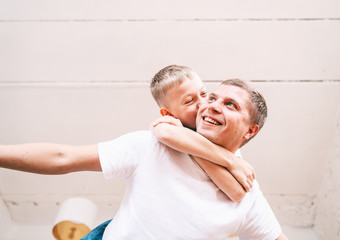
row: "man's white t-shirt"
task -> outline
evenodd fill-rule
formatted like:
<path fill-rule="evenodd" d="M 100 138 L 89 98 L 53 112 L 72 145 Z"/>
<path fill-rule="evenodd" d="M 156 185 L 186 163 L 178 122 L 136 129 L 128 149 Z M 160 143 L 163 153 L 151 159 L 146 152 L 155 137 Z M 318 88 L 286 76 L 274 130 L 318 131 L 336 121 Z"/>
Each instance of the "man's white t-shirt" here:
<path fill-rule="evenodd" d="M 229 235 L 237 233 L 241 240 L 272 240 L 277 238 L 281 232 L 280 226 L 267 202 L 263 196 L 256 181 L 250 192 L 239 202 L 233 202 L 217 187 L 200 167 L 189 155 L 178 152 L 158 142 L 150 131 L 140 131 L 127 134 L 111 141 L 98 144 L 100 161 L 105 178 L 121 177 L 127 179 L 127 187 L 125 195 L 118 211 L 104 233 L 103 240 L 131 239 L 164 240 L 203 240 L 226 239 Z"/>

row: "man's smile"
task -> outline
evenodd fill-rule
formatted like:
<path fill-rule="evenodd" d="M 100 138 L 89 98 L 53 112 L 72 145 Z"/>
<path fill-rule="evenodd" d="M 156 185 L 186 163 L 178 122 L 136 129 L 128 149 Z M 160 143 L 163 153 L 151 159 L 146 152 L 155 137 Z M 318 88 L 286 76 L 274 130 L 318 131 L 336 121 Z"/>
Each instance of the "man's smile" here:
<path fill-rule="evenodd" d="M 206 116 L 203 117 L 204 122 L 207 122 L 214 125 L 223 125 L 221 123 L 214 119 L 210 117 Z"/>

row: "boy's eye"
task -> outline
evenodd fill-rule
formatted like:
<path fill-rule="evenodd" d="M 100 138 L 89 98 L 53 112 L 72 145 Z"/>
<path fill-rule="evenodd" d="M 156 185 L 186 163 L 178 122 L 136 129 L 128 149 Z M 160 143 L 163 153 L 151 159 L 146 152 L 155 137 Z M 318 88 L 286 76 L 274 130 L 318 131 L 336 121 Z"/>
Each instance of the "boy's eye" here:
<path fill-rule="evenodd" d="M 207 96 L 207 92 L 205 91 L 201 93 L 201 97 L 206 97 Z"/>
<path fill-rule="evenodd" d="M 191 99 L 187 99 L 185 103 L 185 104 L 189 104 L 189 103 L 193 102 L 193 98 L 189 98 Z"/>

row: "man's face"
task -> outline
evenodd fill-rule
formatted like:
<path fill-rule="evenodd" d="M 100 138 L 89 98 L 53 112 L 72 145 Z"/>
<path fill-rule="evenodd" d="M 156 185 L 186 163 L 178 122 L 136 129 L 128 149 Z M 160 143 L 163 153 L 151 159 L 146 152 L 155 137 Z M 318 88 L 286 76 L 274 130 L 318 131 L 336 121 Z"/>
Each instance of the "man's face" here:
<path fill-rule="evenodd" d="M 196 129 L 196 119 L 198 107 L 201 103 L 206 101 L 207 95 L 206 89 L 202 81 L 199 77 L 195 77 L 192 79 L 185 79 L 182 84 L 178 87 L 174 87 L 168 91 L 166 100 L 168 104 L 166 107 L 172 115 L 180 120 L 184 126 L 192 129 Z"/>
<path fill-rule="evenodd" d="M 221 85 L 216 91 L 209 96 L 207 103 L 202 103 L 199 109 L 197 117 L 197 132 L 204 136 L 213 142 L 224 147 L 233 152 L 239 148 L 245 139 L 249 138 L 249 135 L 252 131 L 253 124 L 249 124 L 250 116 L 250 107 L 251 105 L 248 92 L 240 87 L 229 85 Z"/>

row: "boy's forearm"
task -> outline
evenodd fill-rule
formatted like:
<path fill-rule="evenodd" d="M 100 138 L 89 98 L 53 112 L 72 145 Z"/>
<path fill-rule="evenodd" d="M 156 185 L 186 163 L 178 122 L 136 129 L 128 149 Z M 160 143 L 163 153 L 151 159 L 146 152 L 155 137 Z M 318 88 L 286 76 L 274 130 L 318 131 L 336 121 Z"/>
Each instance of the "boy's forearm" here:
<path fill-rule="evenodd" d="M 76 171 L 89 170 L 98 171 L 100 170 L 100 166 L 95 145 L 79 147 L 45 143 L 31 143 L 33 144 L 10 145 L 0 145 L 0 167 L 16 170 L 44 174 L 62 174 Z"/>
<path fill-rule="evenodd" d="M 227 169 L 198 157 L 193 157 L 196 161 L 203 169 L 211 179 L 220 189 L 223 192 L 233 201 L 237 202 L 241 200 L 242 200 L 246 193 L 244 189 L 239 183 L 231 174 Z"/>
<path fill-rule="evenodd" d="M 247 162 L 242 159 L 237 157 L 226 149 L 225 149 L 220 146 L 216 145 L 201 135 L 187 128 L 175 126 L 166 123 L 162 123 L 152 128 L 153 132 L 159 141 L 178 151 L 202 158 L 202 159 L 207 160 L 227 168 L 235 179 L 243 186 L 246 191 L 249 191 L 252 186 L 255 176 L 254 169 Z"/>
<path fill-rule="evenodd" d="M 211 142 L 207 139 L 201 135 L 189 129 L 183 127 L 179 127 L 168 124 L 162 123 L 153 128 L 153 131 L 159 141 L 178 151 L 197 156 L 225 167 L 229 169 L 233 167 L 233 159 L 237 157 L 233 153 Z"/>

